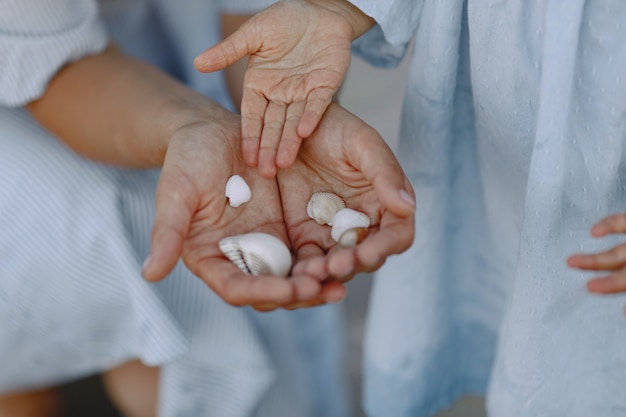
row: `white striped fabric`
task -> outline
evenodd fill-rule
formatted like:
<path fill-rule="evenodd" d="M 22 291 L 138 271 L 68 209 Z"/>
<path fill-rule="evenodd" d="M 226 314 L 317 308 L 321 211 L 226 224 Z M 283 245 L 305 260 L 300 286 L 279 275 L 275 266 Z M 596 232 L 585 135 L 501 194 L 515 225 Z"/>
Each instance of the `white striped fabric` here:
<path fill-rule="evenodd" d="M 98 17 L 97 3 L 92 0 L 0 0 L 0 105 L 15 107 L 20 106 L 41 96 L 53 75 L 65 64 L 87 55 L 103 50 L 107 42 L 107 36 L 104 28 Z"/>
<path fill-rule="evenodd" d="M 0 0 L 0 119 L 0 394 L 54 384 L 101 371 L 133 358 L 162 367 L 159 401 L 159 417 L 318 417 L 345 417 L 351 415 L 342 359 L 343 335 L 341 309 L 335 306 L 304 311 L 263 314 L 226 305 L 180 263 L 167 279 L 157 284 L 147 284 L 140 275 L 141 264 L 149 250 L 149 239 L 154 213 L 154 191 L 159 171 L 126 170 L 104 166 L 77 156 L 39 126 L 21 109 L 9 109 L 40 96 L 51 76 L 66 62 L 100 50 L 107 40 L 94 2 L 74 0 Z M 122 49 L 169 68 L 185 68 L 179 74 L 190 74 L 195 46 L 180 45 L 195 36 L 197 44 L 210 45 L 218 40 L 213 18 L 202 31 L 199 17 L 194 22 L 193 35 L 184 36 L 185 16 L 209 16 L 216 11 L 209 0 L 177 0 L 174 8 L 165 1 L 128 0 L 124 22 L 117 7 L 105 22 Z M 220 77 L 211 77 L 211 85 L 191 84 L 200 91 L 213 92 L 224 100 Z"/>

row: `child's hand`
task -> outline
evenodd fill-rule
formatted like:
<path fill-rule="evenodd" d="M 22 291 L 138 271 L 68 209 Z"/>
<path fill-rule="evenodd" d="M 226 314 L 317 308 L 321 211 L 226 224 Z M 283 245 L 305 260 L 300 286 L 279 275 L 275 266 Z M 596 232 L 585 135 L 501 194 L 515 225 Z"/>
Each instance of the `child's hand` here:
<path fill-rule="evenodd" d="M 569 266 L 583 270 L 602 271 L 608 272 L 608 274 L 591 280 L 587 283 L 588 290 L 593 293 L 606 294 L 626 292 L 626 243 L 615 246 L 609 250 L 593 254 L 575 254 L 568 258 L 567 262 Z M 609 234 L 622 233 L 626 233 L 626 213 L 620 213 L 606 217 L 598 222 L 592 227 L 591 232 L 594 237 L 603 237 Z"/>
<path fill-rule="evenodd" d="M 322 0 L 298 1 L 294 0 L 277 3 L 254 16 L 226 39 L 199 55 L 195 61 L 196 68 L 203 73 L 221 70 L 249 55 L 248 67 L 245 74 L 241 107 L 242 121 L 242 151 L 244 160 L 250 167 L 258 166 L 262 177 L 271 178 L 277 173 L 277 167 L 287 168 L 295 161 L 302 139 L 312 134 L 329 104 L 342 83 L 350 63 L 352 39 L 364 33 L 374 22 L 345 0 Z"/>

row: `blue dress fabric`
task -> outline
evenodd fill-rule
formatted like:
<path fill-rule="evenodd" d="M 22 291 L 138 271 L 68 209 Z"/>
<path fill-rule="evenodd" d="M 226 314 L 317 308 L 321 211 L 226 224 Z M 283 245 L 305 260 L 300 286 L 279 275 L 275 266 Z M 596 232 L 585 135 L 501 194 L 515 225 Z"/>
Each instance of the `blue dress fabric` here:
<path fill-rule="evenodd" d="M 159 172 L 116 168 L 80 158 L 37 124 L 21 106 L 42 95 L 53 74 L 66 63 L 103 49 L 110 38 L 128 53 L 157 65 L 230 108 L 221 74 L 201 76 L 192 68 L 193 57 L 218 40 L 218 5 L 206 0 L 164 1 L 103 1 L 99 4 L 88 0 L 0 0 L 0 224 L 0 394 L 51 386 L 102 371 L 136 358 L 149 365 L 160 366 L 159 417 L 210 417 L 351 416 L 350 395 L 343 359 L 343 315 L 338 305 L 295 312 L 257 313 L 249 309 L 228 306 L 180 263 L 166 280 L 152 285 L 141 279 L 140 268 L 149 251 L 149 240 L 154 214 L 154 192 Z M 229 10 L 251 11 L 262 3 L 228 0 Z"/>
<path fill-rule="evenodd" d="M 364 406 L 371 417 L 431 416 L 466 394 L 486 394 L 489 417 L 616 417 L 626 415 L 626 319 L 622 311 L 626 296 L 601 297 L 587 292 L 584 285 L 592 275 L 567 268 L 566 259 L 571 253 L 605 250 L 624 240 L 618 236 L 594 240 L 588 232 L 591 225 L 606 215 L 625 211 L 626 135 L 626 2 L 619 0 L 385 0 L 349 0 L 379 23 L 353 46 L 356 52 L 377 65 L 388 66 L 398 62 L 410 47 L 411 60 L 403 111 L 398 155 L 417 193 L 416 242 L 407 252 L 389 260 L 378 275 L 372 296 L 366 339 Z"/>

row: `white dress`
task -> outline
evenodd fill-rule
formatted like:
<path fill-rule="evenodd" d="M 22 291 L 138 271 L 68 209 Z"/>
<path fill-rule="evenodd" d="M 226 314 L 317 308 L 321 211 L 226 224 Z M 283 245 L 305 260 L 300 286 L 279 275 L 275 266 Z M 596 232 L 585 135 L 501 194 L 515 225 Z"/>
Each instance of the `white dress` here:
<path fill-rule="evenodd" d="M 625 240 L 620 236 L 597 240 L 590 237 L 589 226 L 608 214 L 626 211 L 626 2 L 621 0 L 349 0 L 380 23 L 354 46 L 356 50 L 378 65 L 390 65 L 402 57 L 413 37 L 414 41 L 403 112 L 398 155 L 417 193 L 416 241 L 407 252 L 389 260 L 378 275 L 372 297 L 367 331 L 364 404 L 370 417 L 429 417 L 465 394 L 488 394 L 489 417 L 622 417 L 626 415 L 626 319 L 622 311 L 626 295 L 605 297 L 589 294 L 584 285 L 592 275 L 567 268 L 566 258 L 577 251 L 599 251 Z"/>
<path fill-rule="evenodd" d="M 159 172 L 114 168 L 82 159 L 35 123 L 21 106 L 41 95 L 53 74 L 65 63 L 104 49 L 109 33 L 126 52 L 152 62 L 229 107 L 221 74 L 201 75 L 192 70 L 193 57 L 218 39 L 217 8 L 209 0 L 161 1 L 103 1 L 101 7 L 91 0 L 0 0 L 0 393 L 50 386 L 108 369 L 136 357 L 147 364 L 161 366 L 159 417 L 325 416 L 343 417 L 351 414 L 344 367 L 341 310 L 335 306 L 300 311 L 263 314 L 226 305 L 180 263 L 165 281 L 149 285 L 140 275 L 141 264 L 149 252 L 149 239 L 154 213 L 154 191 Z M 227 1 L 229 9 L 243 11 L 251 7 L 243 1 Z"/>

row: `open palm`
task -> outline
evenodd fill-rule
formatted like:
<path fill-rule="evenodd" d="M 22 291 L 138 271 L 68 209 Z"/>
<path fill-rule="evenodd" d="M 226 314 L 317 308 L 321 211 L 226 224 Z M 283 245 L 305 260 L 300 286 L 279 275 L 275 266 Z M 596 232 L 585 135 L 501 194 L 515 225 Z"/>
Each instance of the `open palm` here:
<path fill-rule="evenodd" d="M 294 269 L 294 273 L 310 274 L 318 277 L 322 276 L 343 282 L 351 278 L 355 273 L 377 269 L 388 256 L 405 251 L 413 241 L 414 208 L 411 187 L 392 152 L 375 130 L 338 105 L 332 104 L 312 137 L 303 144 L 297 159 L 291 168 L 279 171 L 278 179 L 285 221 L 292 246 L 302 260 Z M 330 226 L 319 225 L 307 215 L 306 206 L 311 194 L 322 191 L 332 192 L 344 198 L 347 207 L 366 213 L 371 219 L 370 232 L 366 239 L 355 247 L 339 249 L 330 236 Z"/>
<path fill-rule="evenodd" d="M 163 278 L 174 266 L 180 256 L 192 272 L 203 280 L 228 303 L 235 305 L 251 305 L 256 308 L 263 309 L 294 305 L 300 302 L 320 299 L 320 285 L 317 279 L 308 275 L 297 274 L 287 279 L 275 276 L 247 276 L 223 256 L 217 242 L 224 237 L 255 231 L 268 233 L 279 238 L 290 247 L 284 222 L 276 180 L 261 178 L 255 169 L 247 167 L 241 158 L 239 147 L 239 119 L 233 115 L 230 123 L 224 121 L 222 125 L 231 127 L 217 129 L 209 123 L 190 126 L 177 133 L 170 143 L 159 181 L 156 199 L 157 207 L 149 268 L 143 272 L 147 279 L 154 280 Z M 239 174 L 246 180 L 252 190 L 252 198 L 248 203 L 236 208 L 231 207 L 224 195 L 224 188 L 229 176 Z"/>
<path fill-rule="evenodd" d="M 230 36 L 197 57 L 195 63 L 198 71 L 207 72 L 220 70 L 249 55 L 248 67 L 245 74 L 241 107 L 242 119 L 242 150 L 245 162 L 250 166 L 258 166 L 262 176 L 270 178 L 275 175 L 278 167 L 289 167 L 295 160 L 301 141 L 312 133 L 342 82 L 349 67 L 353 29 L 344 17 L 323 7 L 316 7 L 303 1 L 286 1 L 277 3 L 253 17 Z"/>

